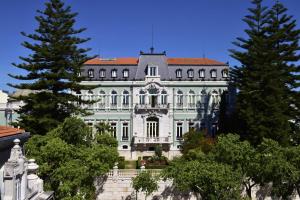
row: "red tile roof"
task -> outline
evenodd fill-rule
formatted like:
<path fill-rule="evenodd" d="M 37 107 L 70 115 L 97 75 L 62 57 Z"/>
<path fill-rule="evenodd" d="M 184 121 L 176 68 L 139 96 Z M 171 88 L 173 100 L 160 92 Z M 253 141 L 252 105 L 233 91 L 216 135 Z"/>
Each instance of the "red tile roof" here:
<path fill-rule="evenodd" d="M 206 58 L 168 58 L 168 64 L 171 65 L 224 65 L 226 64 L 215 60 L 214 60 Z"/>
<path fill-rule="evenodd" d="M 206 58 L 168 58 L 167 61 L 169 65 L 225 65 L 227 64 L 218 61 Z M 106 59 L 96 58 L 89 60 L 84 64 L 88 65 L 137 65 L 138 63 L 138 59 L 129 57 L 130 58 L 124 58 Z"/>
<path fill-rule="evenodd" d="M 136 58 L 123 58 L 107 59 L 96 58 L 89 60 L 84 64 L 91 65 L 137 65 L 138 61 L 138 59 Z"/>
<path fill-rule="evenodd" d="M 0 138 L 3 137 L 5 137 L 15 135 L 20 134 L 25 132 L 25 130 L 16 128 L 8 127 L 4 126 L 0 126 Z"/>

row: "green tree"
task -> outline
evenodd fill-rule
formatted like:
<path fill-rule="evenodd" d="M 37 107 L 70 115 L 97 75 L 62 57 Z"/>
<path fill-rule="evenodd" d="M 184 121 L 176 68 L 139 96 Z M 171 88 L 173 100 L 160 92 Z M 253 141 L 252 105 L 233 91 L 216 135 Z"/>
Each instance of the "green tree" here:
<path fill-rule="evenodd" d="M 141 192 L 145 192 L 145 199 L 151 194 L 158 189 L 158 185 L 157 181 L 158 181 L 157 177 L 153 177 L 153 175 L 148 171 L 142 171 L 140 174 L 132 179 L 132 185 L 134 189 L 138 192 L 141 191 Z"/>
<path fill-rule="evenodd" d="M 292 195 L 297 188 L 296 184 L 299 179 L 300 172 L 292 161 L 296 161 L 292 159 L 289 161 L 288 156 L 289 157 L 293 157 L 293 155 L 289 155 L 292 153 L 288 147 L 283 147 L 279 145 L 276 141 L 268 139 L 264 139 L 262 143 L 258 146 L 258 150 L 260 153 L 259 162 L 261 166 L 261 170 L 257 171 L 257 176 L 262 186 L 266 184 L 272 183 L 272 189 L 271 194 L 275 196 L 280 197 L 283 199 L 290 199 Z"/>
<path fill-rule="evenodd" d="M 234 44 L 242 50 L 231 50 L 232 57 L 236 59 L 241 63 L 242 67 L 236 67 L 232 72 L 235 84 L 239 91 L 237 98 L 236 112 L 241 125 L 237 131 L 244 138 L 249 140 L 252 144 L 256 145 L 261 144 L 263 137 L 273 139 L 283 145 L 287 145 L 290 143 L 292 128 L 290 120 L 295 118 L 290 111 L 291 106 L 295 106 L 297 104 L 292 104 L 295 100 L 294 96 L 290 94 L 298 92 L 291 92 L 297 87 L 296 80 L 300 78 L 293 73 L 299 72 L 299 67 L 295 67 L 293 63 L 300 59 L 297 55 L 299 35 L 298 30 L 293 30 L 295 27 L 295 22 L 290 23 L 287 19 L 275 21 L 281 17 L 287 17 L 285 11 L 277 12 L 277 8 L 269 9 L 266 7 L 262 6 L 262 0 L 252 0 L 254 7 L 249 9 L 250 14 L 243 19 L 249 27 L 245 31 L 249 38 L 238 38 Z"/>
<path fill-rule="evenodd" d="M 240 136 L 232 134 L 222 135 L 218 137 L 216 145 L 213 148 L 209 156 L 214 160 L 218 162 L 230 165 L 235 171 L 239 171 L 243 178 L 242 183 L 245 188 L 248 197 L 251 198 L 252 188 L 260 183 L 257 176 L 257 172 L 260 171 L 264 167 L 260 165 L 258 152 L 252 147 L 248 141 L 240 141 Z"/>
<path fill-rule="evenodd" d="M 172 161 L 168 167 L 163 170 L 162 175 L 165 179 L 171 179 L 175 187 L 180 191 L 187 192 L 191 191 L 199 197 L 204 200 L 231 199 L 240 199 L 241 189 L 241 180 L 242 178 L 239 172 L 233 170 L 232 167 L 226 164 L 218 163 L 208 159 L 194 160 L 188 161 L 180 158 Z"/>
<path fill-rule="evenodd" d="M 77 106 L 79 99 L 70 91 L 77 92 L 84 89 L 91 89 L 91 86 L 84 86 L 79 84 L 84 78 L 78 76 L 80 68 L 89 58 L 86 54 L 89 49 L 78 47 L 83 43 L 89 40 L 89 38 L 83 39 L 76 36 L 85 30 L 84 28 L 74 29 L 76 13 L 72 13 L 70 6 L 65 6 L 61 0 L 50 0 L 44 4 L 46 9 L 37 11 L 39 15 L 35 17 L 39 25 L 33 34 L 27 34 L 23 32 L 21 34 L 30 40 L 22 43 L 23 46 L 32 52 L 28 57 L 19 57 L 23 62 L 19 64 L 13 63 L 15 67 L 26 70 L 26 75 L 8 75 L 16 79 L 26 81 L 18 85 L 8 84 L 12 87 L 19 89 L 27 89 L 35 91 L 27 96 L 20 96 L 15 99 L 24 101 L 25 105 L 17 111 L 20 115 L 18 122 L 20 126 L 33 134 L 44 134 L 53 129 L 66 118 L 75 113 L 82 114 L 86 112 Z M 80 103 L 91 103 L 90 101 L 80 100 Z"/>
<path fill-rule="evenodd" d="M 183 155 L 187 154 L 190 150 L 199 148 L 200 149 L 204 152 L 206 153 L 210 151 L 214 143 L 214 140 L 211 138 L 204 136 L 203 132 L 197 132 L 197 131 L 193 129 L 188 132 L 184 134 L 183 139 L 184 139 L 182 145 L 182 151 Z"/>
<path fill-rule="evenodd" d="M 43 136 L 39 135 L 34 135 L 26 144 L 26 156 L 35 158 L 40 167 L 40 176 L 44 179 L 46 188 L 54 191 L 57 198 L 66 200 L 71 199 L 86 199 L 90 200 L 95 199 L 95 189 L 94 182 L 96 178 L 100 177 L 106 173 L 111 169 L 118 158 L 118 154 L 116 144 L 118 143 L 109 135 L 107 135 L 109 142 L 101 140 L 97 140 L 97 134 L 95 135 L 95 139 L 92 139 L 90 130 L 81 119 L 75 118 L 68 118 L 60 125 L 55 129 Z"/>

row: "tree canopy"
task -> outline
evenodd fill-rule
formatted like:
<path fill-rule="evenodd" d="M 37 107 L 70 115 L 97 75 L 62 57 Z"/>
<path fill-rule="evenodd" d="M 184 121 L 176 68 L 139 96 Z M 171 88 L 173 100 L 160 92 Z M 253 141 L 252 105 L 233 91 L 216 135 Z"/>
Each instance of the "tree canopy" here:
<path fill-rule="evenodd" d="M 45 9 L 37 11 L 38 15 L 35 18 L 38 23 L 38 26 L 33 34 L 21 33 L 29 40 L 22 43 L 21 45 L 32 52 L 26 57 L 20 57 L 22 63 L 17 64 L 13 62 L 13 66 L 27 71 L 25 75 L 8 75 L 14 78 L 25 82 L 18 84 L 7 84 L 17 89 L 26 89 L 32 92 L 28 95 L 13 97 L 25 103 L 17 112 L 20 114 L 18 121 L 19 126 L 34 134 L 44 134 L 53 129 L 66 118 L 71 116 L 71 114 L 82 114 L 86 112 L 78 106 L 78 97 L 72 93 L 85 89 L 90 89 L 93 87 L 79 84 L 84 78 L 79 76 L 82 65 L 91 58 L 85 54 L 90 50 L 79 46 L 90 40 L 87 38 L 81 38 L 77 36 L 85 30 L 85 28 L 74 29 L 76 13 L 71 12 L 70 6 L 65 6 L 61 0 L 50 0 L 45 3 Z M 90 103 L 90 101 L 80 100 L 80 103 Z"/>
<path fill-rule="evenodd" d="M 300 67 L 295 64 L 300 59 L 299 48 L 300 29 L 296 29 L 296 21 L 286 13 L 287 10 L 278 0 L 272 8 L 263 7 L 262 0 L 252 0 L 253 8 L 249 8 L 249 14 L 242 20 L 249 26 L 245 31 L 247 38 L 238 37 L 234 43 L 239 49 L 231 50 L 232 57 L 240 62 L 242 66 L 236 67 L 232 70 L 233 81 L 239 92 L 237 96 L 236 110 L 237 120 L 241 125 L 234 131 L 238 132 L 243 138 L 249 140 L 252 144 L 257 145 L 261 143 L 263 138 L 269 138 L 279 142 L 281 145 L 289 145 L 293 139 L 294 133 L 296 131 L 294 121 L 299 119 L 299 91 L 295 90 L 299 87 L 299 77 Z"/>
<path fill-rule="evenodd" d="M 30 139 L 26 145 L 26 151 L 27 157 L 31 157 L 35 158 L 40 167 L 39 173 L 44 181 L 46 189 L 53 190 L 58 199 L 95 199 L 96 193 L 94 183 L 95 179 L 107 173 L 118 159 L 117 142 L 114 138 L 109 135 L 105 135 L 106 140 L 105 141 L 97 139 L 98 134 L 95 134 L 96 137 L 91 137 L 91 129 L 80 119 L 72 117 L 74 118 L 68 118 L 60 125 L 55 129 L 43 136 L 39 135 L 35 135 Z"/>

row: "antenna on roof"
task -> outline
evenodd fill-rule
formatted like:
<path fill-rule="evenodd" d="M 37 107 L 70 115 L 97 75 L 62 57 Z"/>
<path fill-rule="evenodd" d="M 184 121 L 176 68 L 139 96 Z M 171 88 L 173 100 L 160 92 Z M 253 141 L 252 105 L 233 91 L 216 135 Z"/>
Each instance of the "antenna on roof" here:
<path fill-rule="evenodd" d="M 154 27 L 152 23 L 152 27 L 151 38 L 151 46 L 150 51 L 152 55 L 154 52 L 154 48 L 153 44 L 154 38 Z"/>

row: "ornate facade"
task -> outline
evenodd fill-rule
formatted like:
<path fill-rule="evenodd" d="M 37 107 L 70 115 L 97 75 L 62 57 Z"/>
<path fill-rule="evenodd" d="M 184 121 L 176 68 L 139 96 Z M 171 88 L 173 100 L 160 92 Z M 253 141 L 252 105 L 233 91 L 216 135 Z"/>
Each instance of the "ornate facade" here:
<path fill-rule="evenodd" d="M 119 143 L 119 153 L 129 159 L 137 159 L 138 156 L 152 154 L 156 145 L 162 145 L 165 156 L 172 157 L 177 155 L 180 151 L 183 134 L 193 128 L 205 130 L 209 134 L 215 134 L 217 129 L 217 125 L 220 96 L 223 92 L 228 90 L 228 73 L 229 67 L 227 64 L 206 58 L 168 58 L 165 52 L 161 53 L 145 53 L 141 52 L 138 58 L 127 58 L 105 59 L 97 58 L 87 61 L 81 71 L 80 76 L 84 76 L 85 80 L 81 84 L 90 85 L 97 85 L 97 88 L 89 91 L 82 91 L 77 93 L 78 97 L 84 99 L 97 100 L 97 103 L 85 107 L 95 114 L 84 117 L 85 122 L 91 126 L 101 122 L 109 123 L 112 128 L 114 137 L 116 137 Z"/>

